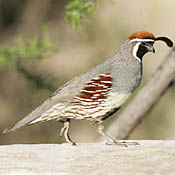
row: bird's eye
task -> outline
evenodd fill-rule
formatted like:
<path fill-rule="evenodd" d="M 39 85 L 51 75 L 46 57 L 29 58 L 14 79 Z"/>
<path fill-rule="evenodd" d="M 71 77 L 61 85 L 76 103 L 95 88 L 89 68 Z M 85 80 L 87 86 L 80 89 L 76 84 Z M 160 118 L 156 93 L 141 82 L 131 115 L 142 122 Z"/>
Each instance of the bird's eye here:
<path fill-rule="evenodd" d="M 142 42 L 142 45 L 145 46 L 147 44 L 144 42 Z"/>

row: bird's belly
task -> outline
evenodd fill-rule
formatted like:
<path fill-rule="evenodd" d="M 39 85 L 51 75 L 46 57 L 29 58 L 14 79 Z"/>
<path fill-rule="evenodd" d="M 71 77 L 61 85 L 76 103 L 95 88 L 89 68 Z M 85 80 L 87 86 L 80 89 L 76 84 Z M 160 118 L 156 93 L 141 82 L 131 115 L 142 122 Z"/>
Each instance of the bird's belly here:
<path fill-rule="evenodd" d="M 104 102 L 102 105 L 103 105 L 102 110 L 95 113 L 94 117 L 98 118 L 97 119 L 97 121 L 103 119 L 106 114 L 111 112 L 112 111 L 114 110 L 112 109 L 120 108 L 122 105 L 126 100 L 129 96 L 131 94 L 125 94 L 111 93 L 108 97 Z"/>
<path fill-rule="evenodd" d="M 98 121 L 102 120 L 105 115 L 109 112 L 113 110 L 115 108 L 119 108 L 124 102 L 128 97 L 131 94 L 122 94 L 114 93 L 115 92 L 108 94 L 107 98 L 99 104 L 97 105 L 91 105 L 89 101 L 89 104 L 83 106 L 73 105 L 68 107 L 64 110 L 62 112 L 62 116 L 69 118 L 76 119 L 81 119 L 94 121 Z"/>
<path fill-rule="evenodd" d="M 41 121 L 56 120 L 63 120 L 68 118 L 70 119 L 87 120 L 94 121 L 98 121 L 103 120 L 103 119 L 106 115 L 118 107 L 119 109 L 124 102 L 129 96 L 131 94 L 125 94 L 113 92 L 112 93 L 108 93 L 107 97 L 100 102 L 88 102 L 79 104 L 75 104 L 73 103 L 70 105 L 66 107 L 65 106 L 64 104 L 60 103 L 59 103 L 54 106 L 49 110 L 38 118 L 30 123 L 31 124 L 36 123 Z"/>

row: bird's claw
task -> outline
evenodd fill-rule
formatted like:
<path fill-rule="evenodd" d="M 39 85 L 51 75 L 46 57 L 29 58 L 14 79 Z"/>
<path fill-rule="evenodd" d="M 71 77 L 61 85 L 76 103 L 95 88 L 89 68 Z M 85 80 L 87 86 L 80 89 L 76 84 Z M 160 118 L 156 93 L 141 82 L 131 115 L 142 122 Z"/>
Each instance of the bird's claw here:
<path fill-rule="evenodd" d="M 133 145 L 141 145 L 137 142 L 128 142 L 124 141 L 120 142 L 114 140 L 111 142 L 106 142 L 106 145 L 115 145 L 119 146 L 126 147 Z"/>

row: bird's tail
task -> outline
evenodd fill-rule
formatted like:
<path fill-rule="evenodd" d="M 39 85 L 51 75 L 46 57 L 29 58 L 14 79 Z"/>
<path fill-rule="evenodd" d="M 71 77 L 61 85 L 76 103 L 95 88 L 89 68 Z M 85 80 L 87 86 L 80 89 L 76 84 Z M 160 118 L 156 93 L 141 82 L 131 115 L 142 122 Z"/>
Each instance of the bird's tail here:
<path fill-rule="evenodd" d="M 6 128 L 3 132 L 3 134 L 10 132 L 11 132 L 26 125 L 31 122 L 30 120 L 26 120 L 28 116 L 18 122 L 14 125 L 12 127 Z"/>
<path fill-rule="evenodd" d="M 4 129 L 5 130 L 1 133 L 5 134 L 9 132 L 11 132 L 17 129 L 15 126 L 12 127 Z"/>
<path fill-rule="evenodd" d="M 51 101 L 52 100 L 48 100 L 50 99 L 46 100 L 43 104 L 38 107 L 32 112 L 24 118 L 18 122 L 13 126 L 9 128 L 6 128 L 3 132 L 3 134 L 10 132 L 11 132 L 26 125 L 29 125 L 31 123 L 32 125 L 32 121 L 36 120 L 39 117 L 44 113 L 56 103 Z"/>

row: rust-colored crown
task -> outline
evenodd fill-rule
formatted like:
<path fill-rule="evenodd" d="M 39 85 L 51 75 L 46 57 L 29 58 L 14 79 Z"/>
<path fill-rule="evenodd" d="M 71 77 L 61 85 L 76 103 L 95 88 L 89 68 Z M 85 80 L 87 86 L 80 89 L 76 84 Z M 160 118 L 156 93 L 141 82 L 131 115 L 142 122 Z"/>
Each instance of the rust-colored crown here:
<path fill-rule="evenodd" d="M 138 32 L 134 33 L 127 38 L 130 40 L 131 40 L 135 38 L 144 39 L 151 39 L 155 40 L 155 36 L 151 33 L 147 32 Z"/>

